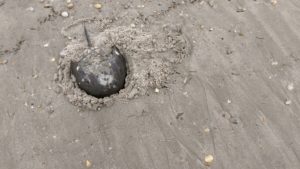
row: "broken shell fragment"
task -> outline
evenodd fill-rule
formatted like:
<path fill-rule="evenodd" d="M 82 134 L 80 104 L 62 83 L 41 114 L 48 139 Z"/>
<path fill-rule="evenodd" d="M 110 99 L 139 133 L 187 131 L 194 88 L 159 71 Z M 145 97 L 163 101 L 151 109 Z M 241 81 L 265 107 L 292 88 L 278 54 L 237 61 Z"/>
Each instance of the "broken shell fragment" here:
<path fill-rule="evenodd" d="M 68 12 L 64 11 L 61 13 L 61 16 L 66 18 L 67 17 L 69 16 Z"/>
<path fill-rule="evenodd" d="M 92 164 L 89 160 L 86 160 L 85 164 L 86 162 L 86 167 L 89 168 L 93 165 Z"/>
<path fill-rule="evenodd" d="M 102 7 L 103 6 L 99 3 L 98 3 L 93 6 L 97 9 L 101 9 Z"/>
<path fill-rule="evenodd" d="M 206 155 L 204 161 L 206 166 L 210 166 L 212 163 L 214 159 L 215 158 L 211 155 L 207 155 L 207 157 Z"/>

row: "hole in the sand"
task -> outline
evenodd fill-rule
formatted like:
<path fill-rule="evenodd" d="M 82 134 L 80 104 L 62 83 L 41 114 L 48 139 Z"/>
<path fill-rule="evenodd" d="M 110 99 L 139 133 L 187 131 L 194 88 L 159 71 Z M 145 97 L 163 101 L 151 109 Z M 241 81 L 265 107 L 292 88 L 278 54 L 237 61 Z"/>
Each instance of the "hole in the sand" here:
<path fill-rule="evenodd" d="M 175 25 L 168 25 L 162 27 L 158 25 L 147 25 L 153 29 L 146 30 L 138 29 L 125 26 L 119 26 L 123 24 L 105 19 L 101 19 L 100 22 L 91 20 L 91 23 L 79 21 L 67 27 L 62 30 L 63 34 L 70 39 L 69 37 L 77 36 L 76 40 L 72 38 L 61 53 L 61 57 L 59 61 L 58 70 L 55 79 L 62 88 L 63 92 L 71 103 L 77 106 L 95 110 L 99 110 L 103 107 L 112 105 L 116 101 L 127 101 L 145 95 L 151 94 L 151 90 L 155 88 L 163 88 L 165 84 L 169 82 L 170 75 L 174 74 L 175 65 L 179 64 L 190 53 L 191 47 L 184 35 L 178 32 Z M 85 25 L 85 23 L 89 32 L 93 32 L 89 38 Z"/>

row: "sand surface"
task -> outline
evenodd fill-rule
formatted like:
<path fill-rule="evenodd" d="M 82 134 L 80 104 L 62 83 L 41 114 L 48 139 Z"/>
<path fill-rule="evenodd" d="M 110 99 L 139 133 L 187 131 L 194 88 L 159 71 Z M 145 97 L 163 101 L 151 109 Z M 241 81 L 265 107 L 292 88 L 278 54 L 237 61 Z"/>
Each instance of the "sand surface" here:
<path fill-rule="evenodd" d="M 0 160 L 0 169 L 80 169 L 84 168 L 105 169 L 197 169 L 201 168 L 224 169 L 300 169 L 300 23 L 300 0 L 294 0 L 171 0 L 156 1 L 152 0 L 101 0 L 102 8 L 98 10 L 94 8 L 94 0 L 73 0 L 74 8 L 68 9 L 64 0 L 56 0 L 41 2 L 37 0 L 0 0 Z M 156 90 L 150 87 L 146 89 L 144 94 L 132 99 L 115 99 L 112 105 L 102 107 L 100 111 L 96 111 L 78 107 L 71 103 L 63 90 L 55 80 L 60 65 L 61 51 L 75 40 L 80 41 L 80 37 L 76 39 L 65 37 L 65 28 L 77 22 L 93 17 L 100 18 L 108 18 L 114 21 L 112 28 L 123 27 L 147 31 L 165 35 L 161 31 L 165 24 L 180 28 L 180 33 L 189 41 L 191 52 L 179 62 L 172 65 L 172 70 L 164 84 Z M 94 38 L 102 32 L 94 25 L 89 25 Z M 212 163 L 207 167 L 204 158 L 211 154 L 214 158 Z M 79 28 L 71 31 L 75 35 L 82 35 Z M 65 18 L 60 15 L 64 10 L 70 15 Z M 44 8 L 48 3 L 53 5 L 49 8 Z"/>

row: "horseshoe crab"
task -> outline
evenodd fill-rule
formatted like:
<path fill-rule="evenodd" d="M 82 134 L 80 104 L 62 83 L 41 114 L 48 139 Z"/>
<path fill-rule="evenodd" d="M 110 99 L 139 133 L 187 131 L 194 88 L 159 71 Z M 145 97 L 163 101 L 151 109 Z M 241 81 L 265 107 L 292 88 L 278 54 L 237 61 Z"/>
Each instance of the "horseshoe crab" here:
<path fill-rule="evenodd" d="M 117 46 L 112 46 L 109 54 L 105 55 L 101 54 L 100 49 L 94 48 L 89 37 L 89 36 L 86 28 L 84 24 L 84 32 L 88 47 L 87 52 L 82 53 L 82 58 L 78 61 L 72 61 L 70 67 L 71 65 L 71 74 L 75 77 L 77 85 L 80 89 L 84 91 L 88 94 L 98 98 L 110 97 L 108 96 L 118 93 L 125 85 L 125 81 L 127 74 L 126 58 L 123 56 Z"/>

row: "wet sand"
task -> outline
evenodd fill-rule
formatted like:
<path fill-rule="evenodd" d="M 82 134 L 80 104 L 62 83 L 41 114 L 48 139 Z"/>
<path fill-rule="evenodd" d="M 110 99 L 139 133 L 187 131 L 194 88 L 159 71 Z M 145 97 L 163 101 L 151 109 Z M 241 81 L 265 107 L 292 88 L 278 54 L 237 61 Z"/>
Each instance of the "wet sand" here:
<path fill-rule="evenodd" d="M 81 1 L 73 0 L 74 8 L 68 9 L 65 1 L 52 0 L 52 8 L 45 8 L 46 1 L 42 3 L 37 0 L 0 0 L 0 111 L 0 169 L 53 169 L 57 168 L 72 169 L 92 168 L 100 169 L 188 169 L 210 168 L 215 169 L 254 169 L 258 168 L 271 169 L 300 169 L 300 96 L 299 92 L 300 78 L 300 1 L 296 0 L 283 1 L 259 0 L 204 1 L 198 0 L 177 1 L 165 0 L 161 2 L 136 0 L 100 1 L 102 6 L 101 10 L 94 9 L 93 0 Z M 123 26 L 150 29 L 150 25 L 157 28 L 165 24 L 178 25 L 183 35 L 189 40 L 192 47 L 191 54 L 176 65 L 165 86 L 159 88 L 159 92 L 149 89 L 146 94 L 134 99 L 118 99 L 111 105 L 95 111 L 77 107 L 70 103 L 63 91 L 54 80 L 54 76 L 57 72 L 60 53 L 70 42 L 62 33 L 63 28 L 80 19 L 92 17 L 117 19 L 119 26 Z M 204 159 L 206 155 L 212 155 L 214 159 L 210 166 L 206 166 Z M 60 15 L 64 10 L 70 15 L 65 18 Z"/>

